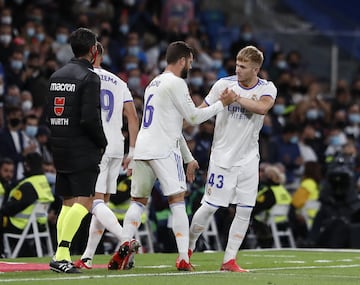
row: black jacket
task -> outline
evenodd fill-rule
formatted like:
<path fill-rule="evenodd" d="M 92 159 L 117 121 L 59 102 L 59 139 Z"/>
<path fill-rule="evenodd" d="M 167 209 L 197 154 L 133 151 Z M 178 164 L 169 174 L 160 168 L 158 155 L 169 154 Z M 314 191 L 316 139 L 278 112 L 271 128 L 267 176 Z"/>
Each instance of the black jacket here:
<path fill-rule="evenodd" d="M 94 73 L 92 65 L 86 60 L 73 58 L 71 61 L 57 71 L 50 77 L 49 84 L 49 93 L 47 103 L 47 119 L 51 132 L 50 138 L 55 166 L 58 172 L 68 173 L 90 168 L 97 168 L 104 150 L 107 144 L 106 138 L 103 131 L 100 112 L 100 80 L 97 74 Z"/>

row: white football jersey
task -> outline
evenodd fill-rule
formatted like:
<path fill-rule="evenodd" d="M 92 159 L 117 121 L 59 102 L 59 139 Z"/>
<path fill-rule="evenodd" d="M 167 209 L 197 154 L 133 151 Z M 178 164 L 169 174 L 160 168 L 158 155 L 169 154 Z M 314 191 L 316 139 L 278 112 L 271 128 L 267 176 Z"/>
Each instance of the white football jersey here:
<path fill-rule="evenodd" d="M 238 166 L 251 159 L 255 155 L 259 155 L 259 148 L 258 143 L 259 133 L 263 124 L 264 116 L 247 111 L 237 103 L 232 103 L 216 116 L 216 121 L 213 142 L 211 152 L 211 160 L 217 165 L 221 167 L 228 168 L 234 166 Z M 248 89 L 241 87 L 238 83 L 237 76 L 230 76 L 220 79 L 215 83 L 206 97 L 205 102 L 209 105 L 213 104 L 219 97 L 226 88 L 231 89 L 242 97 L 254 100 L 258 100 L 263 96 L 270 96 L 275 100 L 278 91 L 272 82 L 261 79 L 259 79 L 257 84 L 253 87 Z"/>
<path fill-rule="evenodd" d="M 176 76 L 170 72 L 164 72 L 153 79 L 146 88 L 144 96 L 144 103 L 142 124 L 137 137 L 134 155 L 134 159 L 144 160 L 164 158 L 168 157 L 172 150 L 179 147 L 179 140 L 182 135 L 183 118 L 191 124 L 198 124 L 212 117 L 224 109 L 223 104 L 219 101 L 207 108 L 196 108 L 190 96 L 188 88 L 184 79 Z"/>
<path fill-rule="evenodd" d="M 99 75 L 101 82 L 100 102 L 101 104 L 101 115 L 104 132 L 106 136 L 108 144 L 105 151 L 106 154 L 111 157 L 124 157 L 124 138 L 122 133 L 123 119 L 123 106 L 125 102 L 133 101 L 132 96 L 125 82 L 112 73 L 101 68 L 94 68 L 94 71 Z"/>

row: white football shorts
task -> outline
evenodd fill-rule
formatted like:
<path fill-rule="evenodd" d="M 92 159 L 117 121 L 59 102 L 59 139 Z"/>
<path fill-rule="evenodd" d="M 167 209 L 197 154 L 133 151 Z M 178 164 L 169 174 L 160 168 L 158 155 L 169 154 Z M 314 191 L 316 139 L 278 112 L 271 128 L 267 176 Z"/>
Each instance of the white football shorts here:
<path fill-rule="evenodd" d="M 210 204 L 217 206 L 227 207 L 231 204 L 236 204 L 250 206 L 254 206 L 255 204 L 258 190 L 259 174 L 259 157 L 254 155 L 254 158 L 242 165 L 229 168 L 223 168 L 218 166 L 212 161 L 210 161 L 208 170 L 207 181 L 203 198 L 203 200 Z"/>
<path fill-rule="evenodd" d="M 179 150 L 174 150 L 167 158 L 147 160 L 135 160 L 132 177 L 131 196 L 138 198 L 149 198 L 156 178 L 158 178 L 162 192 L 164 196 L 169 196 L 186 191 L 186 181 L 185 172 L 181 155 Z"/>
<path fill-rule="evenodd" d="M 122 165 L 122 158 L 110 157 L 104 154 L 102 158 L 99 166 L 100 170 L 97 180 L 95 188 L 95 192 L 99 193 L 108 194 L 115 194 L 117 190 L 117 179 L 120 173 Z"/>

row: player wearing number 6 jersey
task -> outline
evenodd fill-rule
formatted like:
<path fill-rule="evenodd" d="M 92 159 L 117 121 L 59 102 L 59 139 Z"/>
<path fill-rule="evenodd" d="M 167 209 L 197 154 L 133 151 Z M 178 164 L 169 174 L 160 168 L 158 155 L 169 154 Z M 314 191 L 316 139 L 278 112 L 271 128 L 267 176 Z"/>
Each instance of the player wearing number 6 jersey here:
<path fill-rule="evenodd" d="M 101 68 L 100 64 L 102 60 L 103 48 L 101 44 L 97 43 L 98 56 L 95 60 L 94 64 L 94 71 L 99 75 L 101 82 L 100 98 L 103 127 L 108 143 L 100 163 L 100 173 L 97 180 L 95 188 L 95 195 L 92 208 L 92 217 L 89 230 L 89 236 L 87 246 L 85 251 L 80 259 L 74 263 L 76 267 L 90 269 L 92 266 L 92 260 L 105 228 L 116 236 L 120 240 L 122 233 L 122 228 L 115 215 L 106 204 L 110 200 L 110 195 L 116 193 L 118 176 L 123 162 L 123 169 L 127 169 L 133 156 L 133 151 L 137 134 L 138 133 L 139 123 L 132 96 L 125 82 L 113 74 Z M 122 133 L 123 119 L 123 113 L 127 119 L 130 138 L 128 155 L 123 161 L 124 153 L 124 137 Z M 127 269 L 127 264 L 123 263 L 120 265 Z M 127 175 L 132 174 L 129 168 Z"/>
<path fill-rule="evenodd" d="M 133 172 L 131 192 L 132 201 L 124 220 L 123 237 L 122 243 L 127 244 L 141 223 L 141 216 L 151 192 L 156 178 L 160 181 L 164 195 L 168 197 L 169 204 L 173 217 L 173 223 L 172 227 L 176 240 L 179 255 L 176 265 L 179 270 L 191 271 L 192 267 L 188 258 L 189 222 L 185 209 L 184 196 L 186 189 L 185 173 L 183 167 L 183 161 L 188 164 L 186 176 L 191 182 L 194 178 L 194 173 L 198 165 L 191 154 L 182 135 L 183 118 L 191 124 L 198 124 L 208 119 L 223 110 L 225 106 L 236 100 L 236 94 L 226 94 L 210 107 L 200 109 L 196 108 L 190 96 L 185 80 L 193 60 L 193 51 L 185 42 L 174 42 L 169 45 L 166 54 L 167 66 L 164 72 L 153 79 L 146 88 L 144 96 L 144 109 L 142 125 L 137 138 L 134 155 L 135 162 Z"/>
<path fill-rule="evenodd" d="M 226 249 L 221 270 L 240 272 L 248 271 L 239 267 L 236 262 L 236 256 L 248 228 L 250 215 L 255 204 L 258 186 L 259 148 L 258 143 L 259 132 L 262 127 L 264 116 L 273 105 L 277 92 L 276 88 L 272 82 L 261 79 L 257 76 L 263 62 L 263 53 L 253 46 L 248 46 L 239 51 L 236 60 L 236 75 L 220 79 L 213 85 L 202 106 L 213 105 L 225 90 L 239 95 L 237 102 L 230 105 L 222 112 L 217 115 L 208 171 L 207 183 L 201 207 L 195 212 L 190 228 L 189 254 L 194 251 L 197 239 L 208 226 L 212 216 L 219 207 L 226 207 L 230 204 L 236 204 L 236 213 L 231 225 Z"/>

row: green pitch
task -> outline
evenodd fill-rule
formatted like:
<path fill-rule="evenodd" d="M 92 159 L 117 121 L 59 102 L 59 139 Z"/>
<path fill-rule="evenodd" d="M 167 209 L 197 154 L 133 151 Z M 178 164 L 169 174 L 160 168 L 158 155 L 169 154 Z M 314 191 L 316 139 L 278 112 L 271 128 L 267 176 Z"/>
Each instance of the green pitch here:
<path fill-rule="evenodd" d="M 99 284 L 103 285 L 112 284 L 125 285 L 150 284 L 163 285 L 167 284 L 176 285 L 181 284 L 200 285 L 204 284 L 208 285 L 217 284 L 224 285 L 228 284 L 295 285 L 305 285 L 360 284 L 360 251 L 356 250 L 347 251 L 335 250 L 241 250 L 237 258 L 239 265 L 251 271 L 250 273 L 238 273 L 220 272 L 219 268 L 223 257 L 223 252 L 207 253 L 194 253 L 191 260 L 196 270 L 195 272 L 178 272 L 175 267 L 176 254 L 137 254 L 135 268 L 127 271 L 110 271 L 102 269 L 83 270 L 83 274 L 61 274 L 48 271 L 33 271 L 0 273 L 0 284 L 7 284 L 11 285 L 20 284 L 34 284 L 38 285 L 47 284 L 56 284 L 88 285 Z M 49 263 L 49 258 L 21 258 L 17 259 L 5 259 L 0 261 L 43 263 Z M 97 264 L 106 264 L 111 256 L 103 255 L 97 255 L 93 262 Z"/>

